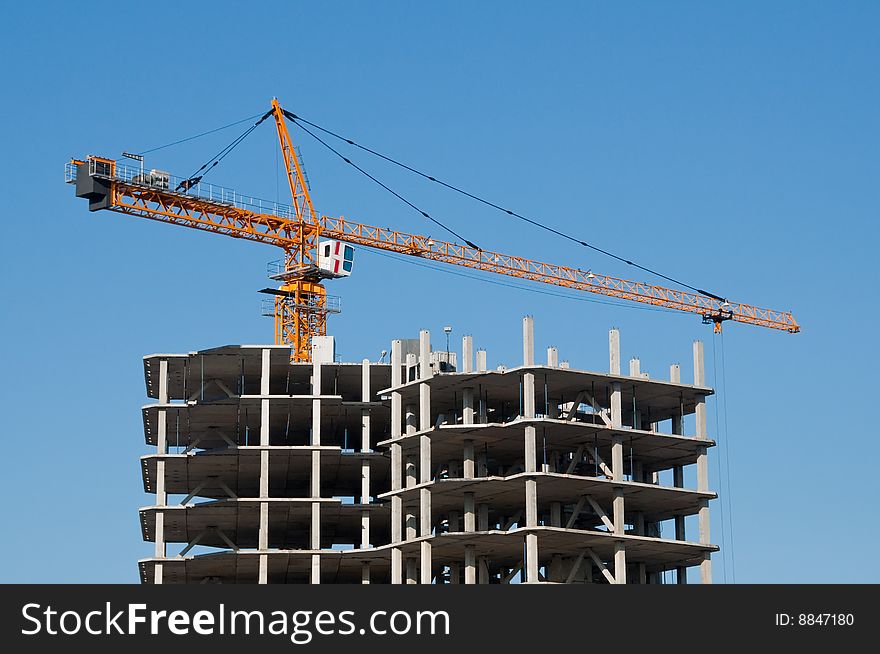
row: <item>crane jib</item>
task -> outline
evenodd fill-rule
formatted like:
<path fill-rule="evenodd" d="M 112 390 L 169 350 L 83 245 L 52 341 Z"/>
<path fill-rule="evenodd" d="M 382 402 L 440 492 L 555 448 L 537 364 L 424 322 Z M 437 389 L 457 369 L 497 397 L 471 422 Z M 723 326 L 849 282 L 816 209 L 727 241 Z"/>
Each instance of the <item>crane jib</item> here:
<path fill-rule="evenodd" d="M 724 320 L 795 333 L 801 330 L 792 313 L 734 302 L 696 287 L 693 292 L 603 275 L 586 270 L 484 250 L 464 238 L 465 245 L 326 216 L 315 212 L 305 174 L 284 119 L 290 117 L 274 99 L 271 108 L 256 124 L 273 115 L 293 203 L 287 205 L 243 195 L 231 189 L 205 182 L 198 174 L 182 179 L 160 170 L 144 170 L 142 156 L 136 169 L 112 159 L 94 156 L 73 160 L 66 165 L 66 181 L 75 185 L 75 195 L 88 200 L 90 211 L 107 210 L 280 247 L 285 254 L 281 272 L 270 276 L 281 283 L 279 289 L 263 289 L 274 297 L 275 343 L 291 345 L 293 360 L 311 361 L 311 337 L 326 334 L 326 316 L 339 310 L 338 298 L 329 298 L 322 283 L 325 279 L 348 275 L 351 271 L 352 254 L 330 244 L 337 241 L 525 280 L 699 315 L 704 322 L 713 324 L 718 332 Z M 327 253 L 318 252 L 319 244 L 329 247 Z"/>

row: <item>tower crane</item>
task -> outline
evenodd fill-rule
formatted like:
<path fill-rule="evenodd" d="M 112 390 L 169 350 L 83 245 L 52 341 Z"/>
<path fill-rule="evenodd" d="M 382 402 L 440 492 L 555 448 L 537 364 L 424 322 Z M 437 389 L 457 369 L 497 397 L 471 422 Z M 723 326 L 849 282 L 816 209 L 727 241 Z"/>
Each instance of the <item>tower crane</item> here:
<path fill-rule="evenodd" d="M 90 211 L 106 210 L 276 246 L 283 250 L 283 259 L 270 276 L 280 284 L 277 289 L 264 289 L 274 296 L 275 343 L 291 345 L 293 361 L 311 361 L 311 337 L 326 335 L 327 315 L 339 311 L 338 298 L 327 295 L 324 281 L 351 274 L 353 244 L 419 258 L 698 315 L 718 332 L 725 320 L 795 333 L 801 329 L 791 313 L 729 301 L 716 295 L 681 290 L 618 278 L 570 267 L 482 249 L 469 242 L 464 245 L 319 214 L 314 208 L 302 164 L 290 136 L 286 119 L 296 116 L 283 109 L 276 98 L 257 123 L 273 118 L 292 200 L 289 206 L 241 195 L 227 188 L 204 183 L 199 176 L 181 179 L 159 170 L 144 171 L 142 156 L 123 154 L 140 162 L 140 167 L 129 166 L 114 159 L 94 155 L 73 159 L 66 165 L 66 181 L 75 185 L 77 196 L 88 199 Z"/>

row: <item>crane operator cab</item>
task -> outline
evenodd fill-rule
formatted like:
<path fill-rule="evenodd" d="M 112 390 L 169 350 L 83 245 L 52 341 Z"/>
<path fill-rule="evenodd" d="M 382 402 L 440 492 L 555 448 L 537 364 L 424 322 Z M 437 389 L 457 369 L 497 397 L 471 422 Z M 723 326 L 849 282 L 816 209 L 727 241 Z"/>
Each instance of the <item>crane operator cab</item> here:
<path fill-rule="evenodd" d="M 334 240 L 325 240 L 319 242 L 318 249 L 318 266 L 323 276 L 334 278 L 350 276 L 353 266 L 354 248 L 347 244 Z"/>

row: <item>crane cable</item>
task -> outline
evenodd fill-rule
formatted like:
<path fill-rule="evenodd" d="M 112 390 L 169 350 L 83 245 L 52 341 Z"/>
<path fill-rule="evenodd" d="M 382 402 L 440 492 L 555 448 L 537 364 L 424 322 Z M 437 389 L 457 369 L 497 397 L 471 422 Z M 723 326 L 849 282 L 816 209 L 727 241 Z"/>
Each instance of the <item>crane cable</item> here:
<path fill-rule="evenodd" d="M 350 165 L 377 184 L 426 218 L 457 238 L 463 241 L 472 248 L 478 250 L 483 249 L 434 217 L 433 217 L 382 182 L 338 151 L 317 135 L 293 118 L 294 114 L 282 109 L 285 115 L 295 124 L 346 163 Z"/>
<path fill-rule="evenodd" d="M 210 158 L 197 170 L 189 177 L 181 181 L 175 189 L 177 191 L 183 190 L 185 192 L 200 182 L 207 173 L 215 167 L 251 133 L 264 121 L 273 114 L 272 109 L 262 115 L 257 121 L 214 156 Z"/>
<path fill-rule="evenodd" d="M 287 110 L 282 110 L 287 118 L 309 133 L 302 123 L 306 124 L 350 145 L 453 191 L 563 238 L 588 248 L 643 271 L 722 302 L 727 301 L 723 297 L 691 285 L 647 267 L 574 236 L 561 231 L 537 220 L 532 219 L 428 174 L 391 157 L 378 152 L 330 130 L 305 119 Z M 337 153 L 341 157 L 351 164 L 349 161 Z"/>
<path fill-rule="evenodd" d="M 143 155 L 167 148 L 227 129 L 245 122 L 258 118 L 261 114 L 256 114 L 210 130 L 191 136 L 180 139 L 164 145 L 142 150 L 136 154 Z"/>

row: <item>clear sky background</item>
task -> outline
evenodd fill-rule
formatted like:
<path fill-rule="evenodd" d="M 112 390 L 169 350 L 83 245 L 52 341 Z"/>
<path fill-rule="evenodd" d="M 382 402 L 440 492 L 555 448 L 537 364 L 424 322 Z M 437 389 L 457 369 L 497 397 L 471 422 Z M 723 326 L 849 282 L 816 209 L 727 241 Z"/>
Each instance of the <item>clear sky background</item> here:
<path fill-rule="evenodd" d="M 800 335 L 729 324 L 721 341 L 695 317 L 535 293 L 429 269 L 359 250 L 353 278 L 330 283 L 345 309 L 330 325 L 344 360 L 376 359 L 391 340 L 431 328 L 438 346 L 446 323 L 488 349 L 490 366 L 519 362 L 522 315 L 535 315 L 538 352 L 553 344 L 575 367 L 606 370 L 608 328 L 621 329 L 624 361 L 636 355 L 652 377 L 665 377 L 674 361 L 691 380 L 691 342 L 705 340 L 708 380 L 721 391 L 709 408 L 710 430 L 722 443 L 712 451 L 712 487 L 725 497 L 713 503 L 713 541 L 726 547 L 715 559 L 716 581 L 761 582 L 878 582 L 876 368 L 877 297 L 880 4 L 794 2 L 648 2 L 256 3 L 4 3 L 0 28 L 3 127 L 0 346 L 3 460 L 0 482 L 0 582 L 136 582 L 136 560 L 153 552 L 141 539 L 137 508 L 154 501 L 143 493 L 138 457 L 145 453 L 140 408 L 146 401 L 141 356 L 271 340 L 272 324 L 258 313 L 266 263 L 280 254 L 268 247 L 104 212 L 91 214 L 62 178 L 69 157 L 148 149 L 264 111 L 273 95 L 294 112 L 524 213 L 730 299 L 793 311 L 804 328 Z M 356 154 L 384 180 L 485 247 L 635 279 L 655 279 Z M 440 230 L 327 154 L 306 135 L 296 131 L 318 208 L 325 213 L 442 238 Z M 273 127 L 267 122 L 205 179 L 272 200 L 286 198 Z M 187 175 L 238 134 L 238 127 L 148 155 L 147 165 Z"/>

